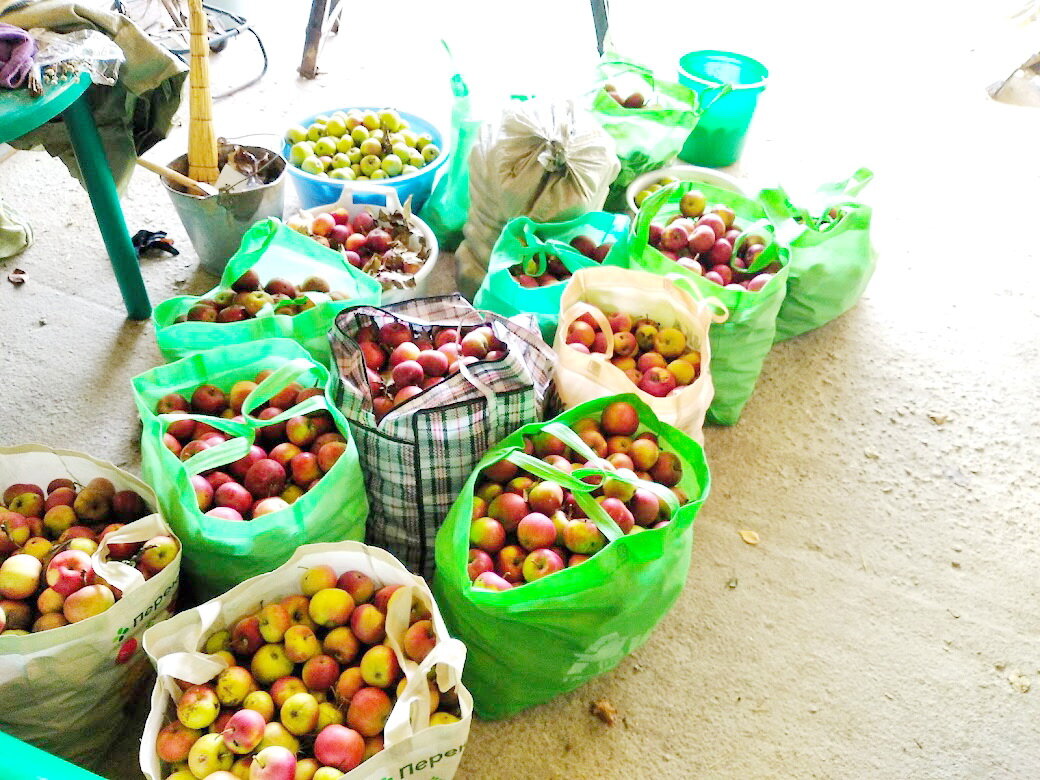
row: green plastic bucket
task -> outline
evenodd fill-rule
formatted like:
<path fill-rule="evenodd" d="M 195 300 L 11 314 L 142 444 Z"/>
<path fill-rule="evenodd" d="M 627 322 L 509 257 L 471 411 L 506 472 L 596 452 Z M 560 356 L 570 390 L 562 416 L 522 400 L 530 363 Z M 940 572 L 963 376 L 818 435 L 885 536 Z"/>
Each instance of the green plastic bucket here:
<path fill-rule="evenodd" d="M 679 82 L 697 92 L 703 107 L 703 112 L 696 126 L 687 139 L 679 155 L 680 159 L 691 164 L 712 167 L 723 167 L 735 163 L 740 157 L 759 94 L 765 89 L 769 71 L 758 61 L 741 54 L 716 50 L 700 50 L 688 53 L 679 60 Z"/>

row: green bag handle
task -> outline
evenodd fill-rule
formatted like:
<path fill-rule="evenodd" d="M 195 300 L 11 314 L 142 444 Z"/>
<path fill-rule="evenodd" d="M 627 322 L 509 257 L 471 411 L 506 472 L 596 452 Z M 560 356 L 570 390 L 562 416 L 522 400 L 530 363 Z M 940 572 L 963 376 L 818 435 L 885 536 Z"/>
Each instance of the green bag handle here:
<path fill-rule="evenodd" d="M 565 443 L 572 449 L 582 455 L 588 461 L 605 464 L 592 469 L 586 468 L 578 469 L 571 473 L 582 472 L 582 476 L 588 476 L 597 475 L 605 471 L 611 479 L 616 479 L 649 490 L 665 500 L 669 505 L 670 513 L 674 513 L 679 507 L 678 499 L 672 491 L 662 485 L 637 478 L 633 479 L 616 472 L 613 466 L 607 461 L 601 458 L 569 427 L 557 422 L 551 422 L 544 425 L 541 430 L 549 433 Z"/>
<path fill-rule="evenodd" d="M 522 449 L 516 448 L 506 456 L 507 460 L 544 479 L 555 481 L 571 490 L 578 504 L 589 518 L 611 543 L 625 535 L 617 524 L 589 494 L 600 486 L 584 482 L 574 476 L 566 474 L 544 462 L 525 453 Z M 599 474 L 597 470 L 592 470 L 592 474 Z"/>
<path fill-rule="evenodd" d="M 776 260 L 779 253 L 779 246 L 776 240 L 775 229 L 767 213 L 766 217 L 755 221 L 744 230 L 733 247 L 731 254 L 731 259 L 750 233 L 761 234 L 768 242 L 765 248 L 753 264 L 748 268 L 748 272 L 754 272 L 769 265 Z M 678 183 L 674 183 L 654 193 L 644 201 L 639 211 L 635 226 L 636 251 L 649 246 L 649 232 L 653 217 L 658 215 L 674 190 L 678 187 Z M 710 299 L 703 299 L 706 303 Z M 716 301 L 720 306 L 721 302 Z"/>
<path fill-rule="evenodd" d="M 275 395 L 300 376 L 314 370 L 315 364 L 302 358 L 295 358 L 283 364 L 254 388 L 246 398 L 242 406 L 244 422 L 204 415 L 163 414 L 158 416 L 159 420 L 166 423 L 187 418 L 205 423 L 234 437 L 220 444 L 197 453 L 181 463 L 190 477 L 210 469 L 217 468 L 244 457 L 254 443 L 256 430 L 285 421 L 293 417 L 328 408 L 328 400 L 324 395 L 311 397 L 268 420 L 260 420 L 252 416 L 251 411 Z"/>

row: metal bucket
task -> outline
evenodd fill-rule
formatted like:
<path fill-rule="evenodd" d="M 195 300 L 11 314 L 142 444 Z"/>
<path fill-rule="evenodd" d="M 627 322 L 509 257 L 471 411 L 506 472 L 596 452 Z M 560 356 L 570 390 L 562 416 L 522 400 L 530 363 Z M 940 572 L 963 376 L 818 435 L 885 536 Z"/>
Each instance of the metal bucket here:
<path fill-rule="evenodd" d="M 162 177 L 162 181 L 205 271 L 220 277 L 229 259 L 238 249 L 244 234 L 257 221 L 270 217 L 282 218 L 284 206 L 284 188 L 286 177 L 286 160 L 276 153 L 262 147 L 244 146 L 256 156 L 265 152 L 275 154 L 277 158 L 268 166 L 277 170 L 276 178 L 263 186 L 235 193 L 221 193 L 203 197 L 185 193 Z M 187 175 L 187 155 L 182 155 L 169 164 L 169 168 Z"/>

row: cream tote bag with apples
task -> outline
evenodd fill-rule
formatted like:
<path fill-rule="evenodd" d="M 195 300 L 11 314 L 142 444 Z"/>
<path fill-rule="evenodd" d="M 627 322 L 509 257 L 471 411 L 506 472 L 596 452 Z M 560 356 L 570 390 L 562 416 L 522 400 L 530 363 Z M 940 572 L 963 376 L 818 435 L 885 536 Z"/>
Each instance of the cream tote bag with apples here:
<path fill-rule="evenodd" d="M 157 535 L 174 535 L 159 513 L 135 521 L 108 535 L 93 556 L 93 568 L 105 580 L 122 591 L 123 597 L 105 612 L 80 622 L 26 636 L 0 636 L 0 730 L 80 765 L 95 768 L 113 742 L 129 727 L 124 709 L 136 699 L 135 689 L 150 669 L 139 642 L 146 628 L 168 615 L 177 590 L 181 553 L 158 574 L 146 580 L 137 569 L 119 562 L 105 562 L 109 544 L 145 541 Z M 108 463 L 80 453 L 34 445 L 0 447 L 0 486 L 21 482 L 46 485 L 52 478 L 67 477 L 82 485 L 97 477 L 106 477 L 118 490 L 133 489 L 151 509 L 158 505 L 153 491 L 140 480 Z"/>
<path fill-rule="evenodd" d="M 711 323 L 726 320 L 724 309 L 715 299 L 698 301 L 666 277 L 645 272 L 605 266 L 582 269 L 575 273 L 562 294 L 560 316 L 554 344 L 557 355 L 556 391 L 565 409 L 593 399 L 621 393 L 634 393 L 652 409 L 659 419 L 681 430 L 703 445 L 702 429 L 706 412 L 714 393 L 710 372 L 711 356 L 708 329 Z M 635 319 L 646 317 L 661 323 L 662 327 L 676 327 L 687 337 L 687 348 L 699 351 L 701 355 L 700 373 L 695 381 L 669 396 L 657 397 L 638 389 L 622 370 L 611 363 L 613 334 L 604 312 L 626 312 Z M 607 337 L 607 353 L 583 354 L 566 343 L 567 330 L 572 322 L 586 313 L 591 314 Z"/>
<path fill-rule="evenodd" d="M 411 600 L 396 599 L 386 618 L 386 633 L 409 683 L 394 705 L 383 732 L 385 749 L 342 776 L 339 780 L 381 780 L 385 778 L 407 778 L 411 780 L 451 780 L 459 766 L 468 737 L 472 715 L 472 697 L 460 682 L 466 653 L 464 644 L 450 637 L 426 581 L 408 572 L 398 560 L 381 549 L 354 542 L 302 545 L 286 563 L 271 572 L 248 579 L 222 595 L 156 626 L 144 637 L 144 648 L 159 670 L 141 743 L 140 766 L 148 780 L 162 780 L 165 776 L 154 744 L 161 728 L 175 718 L 174 702 L 180 691 L 174 678 L 198 685 L 211 681 L 225 668 L 225 663 L 199 650 L 211 634 L 232 627 L 237 620 L 259 609 L 263 604 L 300 592 L 300 579 L 305 569 L 322 564 L 330 565 L 338 575 L 351 570 L 360 570 L 382 585 L 400 584 L 412 589 L 412 597 L 429 608 L 438 643 L 419 665 L 405 657 L 400 645 L 407 626 Z M 432 669 L 440 692 L 456 689 L 462 718 L 457 722 L 429 727 L 430 696 L 427 678 Z"/>

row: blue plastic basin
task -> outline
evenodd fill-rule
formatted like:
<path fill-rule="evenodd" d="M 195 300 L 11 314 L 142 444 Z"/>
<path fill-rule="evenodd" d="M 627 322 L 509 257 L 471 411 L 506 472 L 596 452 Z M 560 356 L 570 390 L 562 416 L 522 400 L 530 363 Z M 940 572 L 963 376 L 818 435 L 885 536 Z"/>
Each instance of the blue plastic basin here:
<path fill-rule="evenodd" d="M 398 110 L 398 114 L 409 123 L 410 129 L 417 134 L 429 133 L 442 152 L 436 160 L 413 173 L 379 180 L 371 183 L 394 188 L 402 204 L 410 195 L 412 199 L 411 212 L 417 213 L 431 193 L 437 172 L 450 156 L 450 150 L 445 147 L 445 136 L 432 124 L 419 116 Z M 289 163 L 287 169 L 297 191 L 303 209 L 310 209 L 337 202 L 345 187 L 352 182 L 327 179 L 310 174 Z M 361 106 L 324 111 L 306 118 L 298 123 L 306 128 L 320 115 L 330 116 L 336 111 L 347 111 L 353 109 L 379 111 L 387 107 L 365 107 Z M 360 203 L 381 205 L 383 201 L 379 196 L 359 192 L 353 200 Z M 283 155 L 288 162 L 291 143 L 286 141 L 283 147 Z"/>

